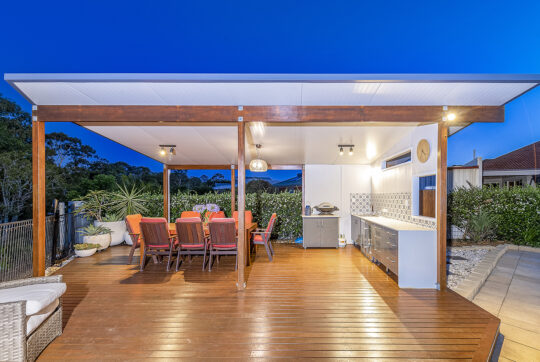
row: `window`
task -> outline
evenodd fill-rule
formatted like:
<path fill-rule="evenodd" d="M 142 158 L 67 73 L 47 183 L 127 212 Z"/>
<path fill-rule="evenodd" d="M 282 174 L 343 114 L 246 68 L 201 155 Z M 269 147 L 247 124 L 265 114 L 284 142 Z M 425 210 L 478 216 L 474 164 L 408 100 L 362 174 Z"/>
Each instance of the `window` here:
<path fill-rule="evenodd" d="M 436 175 L 430 175 L 428 176 L 420 177 L 419 180 L 419 216 L 431 217 L 433 218 L 435 217 L 436 195 Z"/>
<path fill-rule="evenodd" d="M 514 187 L 523 187 L 522 180 L 516 180 L 514 181 L 507 181 L 506 180 L 505 185 L 507 188 Z"/>
<path fill-rule="evenodd" d="M 411 151 L 408 151 L 408 152 L 392 158 L 385 161 L 384 162 L 383 168 L 387 168 L 399 165 L 411 161 Z"/>

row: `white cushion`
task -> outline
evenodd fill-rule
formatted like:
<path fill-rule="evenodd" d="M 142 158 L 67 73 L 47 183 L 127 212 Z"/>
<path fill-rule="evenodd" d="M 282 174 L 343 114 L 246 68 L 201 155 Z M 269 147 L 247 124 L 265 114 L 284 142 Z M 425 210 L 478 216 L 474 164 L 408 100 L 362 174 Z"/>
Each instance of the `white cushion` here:
<path fill-rule="evenodd" d="M 37 313 L 31 316 L 26 318 L 26 335 L 28 336 L 40 325 L 55 311 L 59 304 L 59 300 L 57 298 L 55 301 Z"/>
<path fill-rule="evenodd" d="M 61 297 L 66 291 L 66 283 L 45 283 L 43 284 L 38 284 L 4 289 L 0 289 L 0 303 L 20 301 L 26 300 L 26 315 L 29 316 L 33 315 L 39 312 Z"/>

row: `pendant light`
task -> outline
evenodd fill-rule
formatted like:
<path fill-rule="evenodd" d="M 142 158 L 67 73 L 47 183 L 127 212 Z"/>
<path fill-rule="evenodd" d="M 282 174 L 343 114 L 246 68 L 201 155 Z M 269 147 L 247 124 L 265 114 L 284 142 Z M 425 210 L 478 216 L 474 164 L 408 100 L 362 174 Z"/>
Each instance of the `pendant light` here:
<path fill-rule="evenodd" d="M 257 158 L 250 161 L 249 168 L 250 171 L 255 172 L 266 172 L 268 168 L 267 162 L 261 159 L 260 158 L 260 150 L 261 146 L 260 144 L 256 144 L 257 156 Z"/>

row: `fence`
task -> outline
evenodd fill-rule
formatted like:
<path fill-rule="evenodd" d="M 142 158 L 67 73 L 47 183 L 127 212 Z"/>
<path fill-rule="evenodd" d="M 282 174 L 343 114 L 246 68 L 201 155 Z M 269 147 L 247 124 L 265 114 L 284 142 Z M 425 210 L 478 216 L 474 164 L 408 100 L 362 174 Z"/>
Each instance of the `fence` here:
<path fill-rule="evenodd" d="M 0 224 L 0 282 L 5 281 L 24 278 L 32 276 L 32 255 L 33 233 L 33 220 L 24 220 L 15 222 Z M 73 253 L 73 244 L 81 242 L 81 235 L 76 230 L 87 225 L 88 221 L 81 217 L 70 212 L 65 214 L 61 213 L 50 215 L 46 217 L 46 266 L 48 267 L 52 265 L 57 261 L 70 257 Z"/>

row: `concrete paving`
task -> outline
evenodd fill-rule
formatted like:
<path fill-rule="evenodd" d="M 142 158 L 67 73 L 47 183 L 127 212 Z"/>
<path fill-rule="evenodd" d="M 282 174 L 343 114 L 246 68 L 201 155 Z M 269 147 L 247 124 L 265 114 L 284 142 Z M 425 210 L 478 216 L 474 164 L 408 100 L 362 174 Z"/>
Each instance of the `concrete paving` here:
<path fill-rule="evenodd" d="M 503 342 L 498 361 L 540 361 L 540 253 L 536 252 L 513 250 L 508 250 L 500 259 L 483 286 L 473 300 L 473 302 L 501 319 L 500 332 L 503 336 Z"/>

